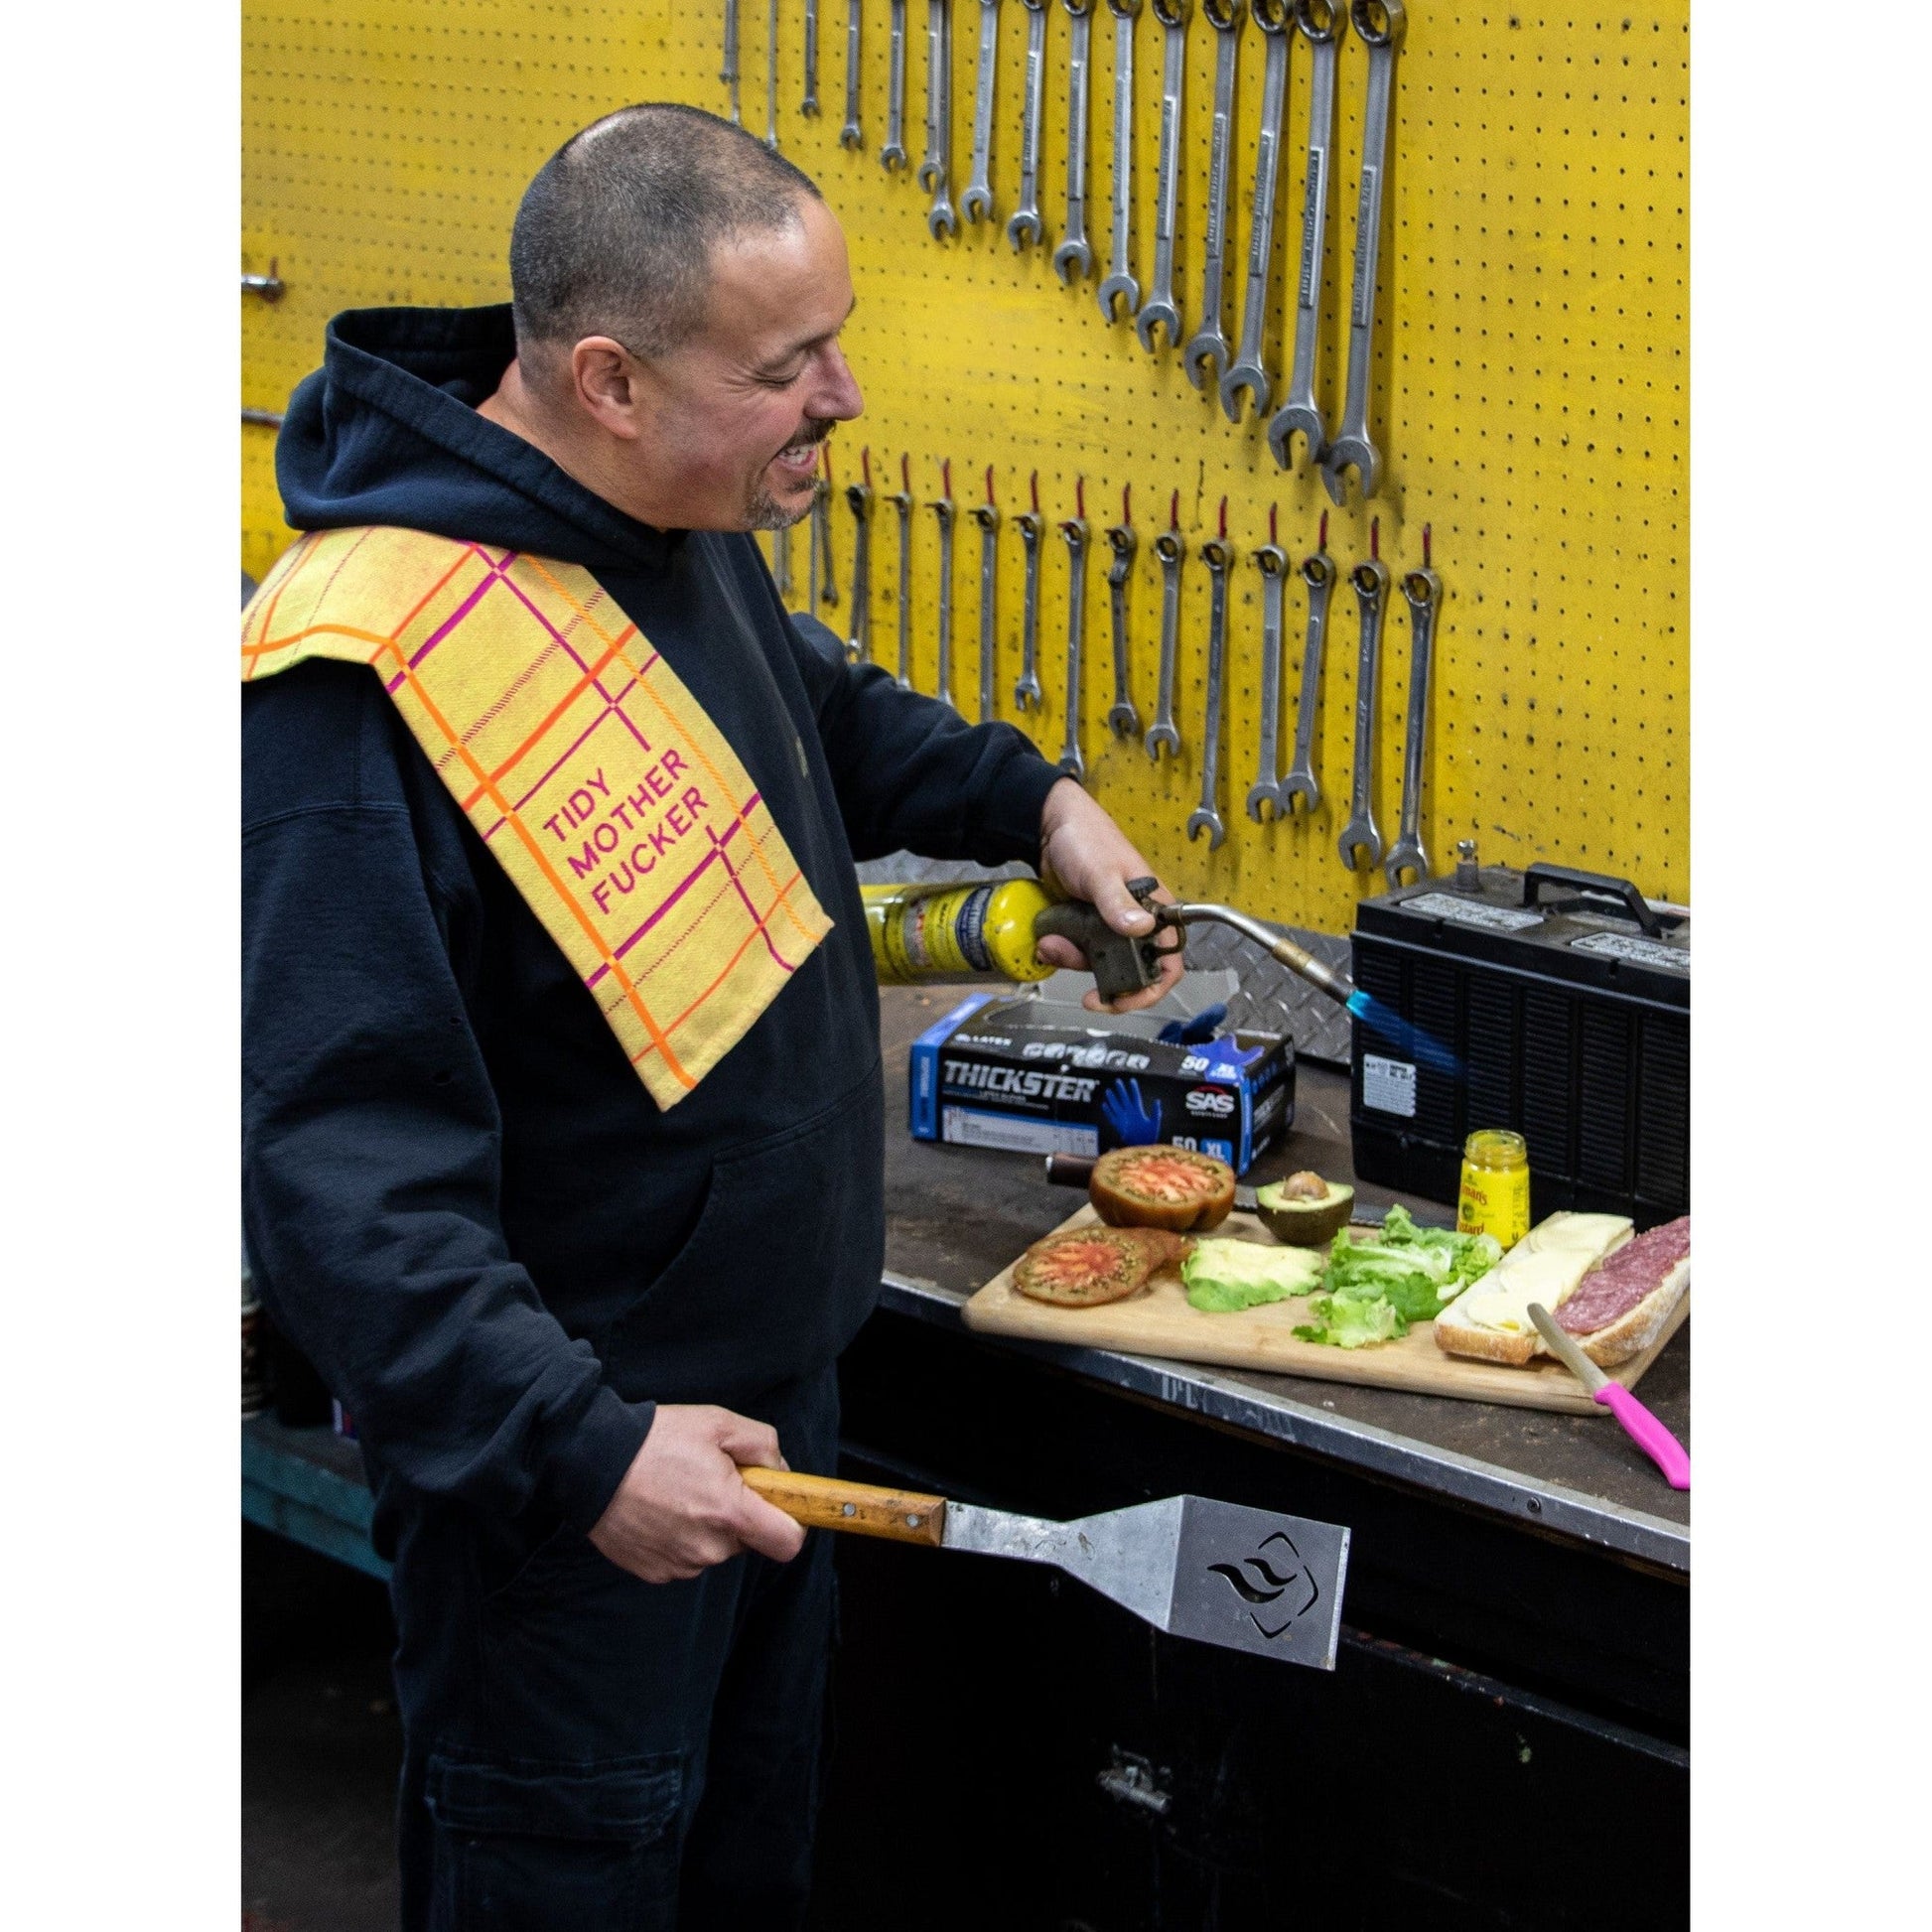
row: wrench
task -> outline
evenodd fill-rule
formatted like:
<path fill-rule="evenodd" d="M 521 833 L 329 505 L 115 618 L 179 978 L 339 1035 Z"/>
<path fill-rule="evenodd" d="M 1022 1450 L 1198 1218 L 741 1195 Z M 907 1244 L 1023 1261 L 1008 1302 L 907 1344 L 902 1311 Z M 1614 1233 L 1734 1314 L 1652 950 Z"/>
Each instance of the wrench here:
<path fill-rule="evenodd" d="M 981 0 L 980 37 L 974 118 L 974 138 L 971 179 L 959 206 L 962 216 L 974 222 L 996 219 L 990 184 L 990 158 L 998 49 L 999 0 Z"/>
<path fill-rule="evenodd" d="M 724 0 L 723 63 L 719 78 L 729 88 L 729 117 L 734 126 L 742 125 L 739 56 L 740 39 L 739 0 Z"/>
<path fill-rule="evenodd" d="M 1323 550 L 1317 549 L 1305 560 L 1301 572 L 1309 593 L 1309 618 L 1298 709 L 1293 767 L 1279 786 L 1284 812 L 1290 811 L 1299 795 L 1311 815 L 1317 809 L 1322 798 L 1312 766 L 1313 736 L 1319 695 L 1326 621 L 1336 577 L 1335 565 Z"/>
<path fill-rule="evenodd" d="M 1064 286 L 1077 274 L 1082 280 L 1092 272 L 1093 256 L 1085 234 L 1086 182 L 1088 137 L 1089 58 L 1093 0 L 1060 0 L 1070 18 L 1068 140 L 1066 207 L 1063 239 L 1052 255 L 1052 267 Z"/>
<path fill-rule="evenodd" d="M 834 608 L 839 602 L 832 543 L 831 502 L 833 489 L 829 480 L 819 479 L 815 485 L 813 508 L 813 547 L 815 562 L 822 567 L 822 586 L 815 571 L 812 607 L 814 615 L 820 603 Z"/>
<path fill-rule="evenodd" d="M 957 234 L 958 222 L 948 194 L 951 139 L 950 0 L 928 0 L 926 153 L 915 176 L 919 186 L 933 195 L 927 220 L 933 238 Z"/>
<path fill-rule="evenodd" d="M 1084 778 L 1084 761 L 1078 742 L 1078 734 L 1084 617 L 1085 559 L 1089 533 L 1084 517 L 1062 520 L 1057 529 L 1069 548 L 1068 632 L 1066 660 L 1066 696 L 1064 742 L 1057 761 L 1059 769 L 1077 779 Z"/>
<path fill-rule="evenodd" d="M 957 709 L 952 696 L 951 668 L 952 578 L 955 504 L 948 494 L 929 504 L 938 520 L 940 575 L 937 603 L 937 696 L 950 708 Z"/>
<path fill-rule="evenodd" d="M 1341 862 L 1351 871 L 1355 869 L 1357 848 L 1365 849 L 1369 868 L 1382 859 L 1382 840 L 1373 818 L 1371 797 L 1380 636 L 1390 582 L 1389 568 L 1375 558 L 1359 563 L 1350 575 L 1359 606 L 1360 639 L 1355 698 L 1355 745 L 1351 818 L 1338 839 Z"/>
<path fill-rule="evenodd" d="M 1114 298 L 1118 295 L 1125 301 L 1124 319 L 1133 320 L 1140 301 L 1140 287 L 1130 268 L 1132 204 L 1134 101 L 1134 32 L 1142 0 L 1106 0 L 1114 19 L 1115 77 L 1113 135 L 1112 252 L 1109 277 L 1099 286 L 1098 299 L 1104 317 L 1110 324 L 1115 321 Z"/>
<path fill-rule="evenodd" d="M 1126 521 L 1111 527 L 1104 533 L 1114 555 L 1108 571 L 1112 622 L 1115 698 L 1106 718 L 1110 729 L 1118 739 L 1139 736 L 1142 724 L 1131 694 L 1129 674 L 1128 618 L 1128 584 L 1137 548 L 1137 534 Z"/>
<path fill-rule="evenodd" d="M 1406 20 L 1401 0 L 1381 0 L 1386 16 L 1385 28 L 1377 33 L 1368 14 L 1367 0 L 1351 0 L 1350 20 L 1369 51 L 1361 170 L 1354 252 L 1349 363 L 1341 431 L 1322 458 L 1322 477 L 1329 496 L 1337 505 L 1346 501 L 1344 471 L 1356 468 L 1364 500 L 1375 495 L 1381 462 L 1369 432 L 1369 396 L 1383 194 L 1390 140 L 1390 116 L 1395 58 Z"/>
<path fill-rule="evenodd" d="M 1007 235 L 1016 253 L 1028 242 L 1038 245 L 1044 236 L 1037 206 L 1037 175 L 1042 116 L 1046 0 L 1021 0 L 1028 12 L 1028 36 L 1022 135 L 1020 201 L 1015 213 L 1007 225 Z"/>
<path fill-rule="evenodd" d="M 1030 510 L 1016 514 L 1014 521 L 1021 534 L 1026 554 L 1025 594 L 1023 620 L 1023 669 L 1015 688 L 1015 705 L 1021 710 L 1043 708 L 1043 696 L 1037 673 L 1037 649 L 1039 543 L 1044 521 L 1037 512 Z"/>
<path fill-rule="evenodd" d="M 897 681 L 901 689 L 911 689 L 909 646 L 911 535 L 910 520 L 913 498 L 903 484 L 899 491 L 886 493 L 884 499 L 896 508 L 898 522 L 897 650 L 898 665 Z"/>
<path fill-rule="evenodd" d="M 1173 697 L 1180 587 L 1180 567 L 1185 555 L 1185 543 L 1175 531 L 1165 531 L 1154 540 L 1154 552 L 1161 565 L 1164 581 L 1162 629 L 1157 717 L 1145 738 L 1145 749 L 1150 759 L 1159 762 L 1163 750 L 1177 759 L 1182 745 L 1173 720 Z"/>
<path fill-rule="evenodd" d="M 1180 343 L 1182 323 L 1173 295 L 1173 264 L 1185 58 L 1185 31 L 1191 0 L 1152 0 L 1153 10 L 1164 29 L 1164 57 L 1161 107 L 1161 138 L 1157 194 L 1156 255 L 1153 287 L 1136 320 L 1138 338 L 1147 352 L 1154 352 L 1153 330 L 1165 326 L 1170 348 Z"/>
<path fill-rule="evenodd" d="M 776 116 L 777 78 L 776 61 L 779 14 L 778 0 L 769 0 L 767 22 L 767 129 L 764 139 L 765 145 L 775 153 L 779 144 Z"/>
<path fill-rule="evenodd" d="M 1383 863 L 1390 888 L 1400 887 L 1404 869 L 1413 870 L 1419 882 L 1429 879 L 1432 870 L 1420 836 L 1420 823 L 1424 750 L 1427 728 L 1435 626 L 1444 592 L 1440 576 L 1426 565 L 1403 576 L 1401 588 L 1410 610 L 1412 639 L 1402 797 L 1398 837 Z"/>
<path fill-rule="evenodd" d="M 1244 13 L 1237 0 L 1202 0 L 1202 10 L 1217 34 L 1216 75 L 1211 134 L 1201 326 L 1183 351 L 1183 369 L 1196 390 L 1204 389 L 1207 364 L 1225 368 L 1231 353 L 1220 324 L 1226 234 L 1227 193 L 1230 167 L 1239 36 Z"/>
<path fill-rule="evenodd" d="M 1272 541 L 1254 552 L 1254 560 L 1263 577 L 1263 609 L 1258 774 L 1246 797 L 1246 814 L 1257 823 L 1265 822 L 1263 804 L 1272 805 L 1276 819 L 1287 815 L 1278 774 L 1278 739 L 1286 553 Z"/>
<path fill-rule="evenodd" d="M 846 485 L 845 497 L 855 521 L 855 540 L 851 594 L 851 625 L 847 643 L 848 657 L 857 662 L 870 661 L 870 526 L 872 490 L 865 483 Z"/>
<path fill-rule="evenodd" d="M 1281 142 L 1289 64 L 1289 0 L 1248 0 L 1252 17 L 1266 38 L 1262 106 L 1250 223 L 1250 248 L 1241 342 L 1236 361 L 1222 374 L 1219 390 L 1222 407 L 1230 422 L 1240 422 L 1239 394 L 1247 389 L 1256 419 L 1266 411 L 1272 390 L 1262 357 L 1271 269 Z"/>
<path fill-rule="evenodd" d="M 846 60 L 846 118 L 839 137 L 841 146 L 857 151 L 864 144 L 860 120 L 861 39 L 863 0 L 848 0 Z"/>
<path fill-rule="evenodd" d="M 907 167 L 908 159 L 903 143 L 906 57 L 906 0 L 891 0 L 891 39 L 887 141 L 880 154 L 882 166 L 890 173 Z"/>
<path fill-rule="evenodd" d="M 1337 0 L 1296 0 L 1297 29 L 1311 43 L 1311 108 L 1302 241 L 1298 279 L 1295 345 L 1286 398 L 1268 427 L 1268 442 L 1281 468 L 1291 468 L 1291 440 L 1298 431 L 1306 437 L 1309 462 L 1318 468 L 1326 449 L 1325 426 L 1313 392 L 1317 357 L 1328 195 L 1333 143 L 1337 52 L 1345 21 Z M 1317 5 L 1326 21 L 1317 18 Z"/>
<path fill-rule="evenodd" d="M 771 571 L 774 586 L 782 603 L 787 600 L 791 593 L 789 548 L 790 544 L 789 525 L 772 531 L 772 560 Z"/>
<path fill-rule="evenodd" d="M 808 589 L 807 610 L 816 617 L 820 602 L 821 572 L 824 544 L 824 530 L 821 518 L 822 505 L 829 494 L 829 486 L 822 478 L 814 479 L 812 500 L 808 515 Z"/>
<path fill-rule="evenodd" d="M 1222 843 L 1226 832 L 1216 806 L 1226 633 L 1226 597 L 1228 573 L 1235 553 L 1224 539 L 1205 542 L 1200 553 L 1212 576 L 1211 590 L 1201 796 L 1199 805 L 1186 821 L 1185 834 L 1190 843 L 1203 828 L 1208 832 L 1210 853 Z"/>
<path fill-rule="evenodd" d="M 1001 515 L 996 506 L 989 502 L 972 507 L 969 513 L 981 530 L 979 710 L 981 723 L 992 722 L 995 716 L 995 680 L 997 602 L 997 534 Z"/>
<path fill-rule="evenodd" d="M 819 0 L 804 0 L 804 88 L 800 111 L 804 117 L 815 117 L 821 112 L 817 94 L 818 57 Z"/>

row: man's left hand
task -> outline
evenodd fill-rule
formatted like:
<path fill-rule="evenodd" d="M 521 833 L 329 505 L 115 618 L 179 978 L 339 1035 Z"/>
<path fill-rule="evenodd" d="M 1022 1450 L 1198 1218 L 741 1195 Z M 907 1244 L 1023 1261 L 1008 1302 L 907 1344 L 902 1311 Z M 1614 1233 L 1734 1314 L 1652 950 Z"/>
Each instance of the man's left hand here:
<path fill-rule="evenodd" d="M 1041 813 L 1040 874 L 1053 890 L 1093 903 L 1108 925 L 1125 936 L 1146 936 L 1155 919 L 1127 891 L 1127 882 L 1150 876 L 1154 870 L 1107 813 L 1075 780 L 1063 777 L 1048 793 Z M 1090 1012 L 1127 1012 L 1156 1004 L 1179 978 L 1182 970 L 1179 932 L 1169 932 L 1164 938 L 1164 955 L 1155 984 L 1108 1007 L 1092 990 L 1082 1002 Z M 1037 941 L 1038 957 L 1056 966 L 1084 970 L 1089 963 L 1071 940 L 1049 935 Z M 1159 900 L 1173 903 L 1173 895 L 1163 887 L 1154 896 Z"/>

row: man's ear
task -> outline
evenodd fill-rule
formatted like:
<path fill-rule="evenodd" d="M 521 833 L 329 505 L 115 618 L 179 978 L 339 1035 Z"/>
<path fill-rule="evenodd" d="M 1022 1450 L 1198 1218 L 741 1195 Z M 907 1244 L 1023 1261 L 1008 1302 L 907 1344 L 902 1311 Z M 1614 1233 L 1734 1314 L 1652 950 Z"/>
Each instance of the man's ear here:
<path fill-rule="evenodd" d="M 578 342 L 571 351 L 571 377 L 579 406 L 608 433 L 623 440 L 634 440 L 642 434 L 643 385 L 640 364 L 622 345 L 608 337 L 589 337 Z"/>

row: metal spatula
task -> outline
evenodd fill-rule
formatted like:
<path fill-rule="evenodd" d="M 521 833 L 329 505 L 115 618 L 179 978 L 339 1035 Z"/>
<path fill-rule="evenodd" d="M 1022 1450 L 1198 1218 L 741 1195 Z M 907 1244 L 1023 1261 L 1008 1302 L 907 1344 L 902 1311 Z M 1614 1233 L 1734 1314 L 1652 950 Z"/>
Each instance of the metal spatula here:
<path fill-rule="evenodd" d="M 1350 1532 L 1343 1527 L 1189 1495 L 1175 1496 L 1069 1522 L 1036 1519 L 926 1495 L 748 1465 L 740 1471 L 753 1490 L 804 1525 L 1054 1566 L 1168 1633 L 1330 1671 L 1334 1669 Z"/>

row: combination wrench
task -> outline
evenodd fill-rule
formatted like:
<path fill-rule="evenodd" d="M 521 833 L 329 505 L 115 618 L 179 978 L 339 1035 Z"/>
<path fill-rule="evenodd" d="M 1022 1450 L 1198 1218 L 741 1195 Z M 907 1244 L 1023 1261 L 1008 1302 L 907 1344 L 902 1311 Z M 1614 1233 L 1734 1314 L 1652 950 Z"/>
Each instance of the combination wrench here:
<path fill-rule="evenodd" d="M 1291 468 L 1291 440 L 1298 431 L 1306 437 L 1310 465 L 1318 467 L 1326 451 L 1325 425 L 1314 394 L 1326 235 L 1326 221 L 1334 133 L 1336 64 L 1344 18 L 1337 0 L 1295 0 L 1297 30 L 1311 43 L 1310 128 L 1305 180 L 1302 241 L 1298 273 L 1294 353 L 1284 402 L 1268 426 L 1268 442 L 1281 468 Z"/>
<path fill-rule="evenodd" d="M 949 174 L 951 143 L 950 0 L 928 0 L 926 152 L 915 177 L 920 187 L 934 196 L 927 217 L 929 230 L 935 238 L 956 234 L 959 226 L 949 196 Z"/>
<path fill-rule="evenodd" d="M 1092 273 L 1093 258 L 1085 230 L 1090 46 L 1093 0 L 1060 0 L 1070 19 L 1068 138 L 1064 237 L 1051 258 L 1053 268 L 1064 286 L 1077 274 L 1082 280 Z"/>
<path fill-rule="evenodd" d="M 1250 245 L 1241 341 L 1236 358 L 1220 378 L 1219 392 L 1223 411 L 1232 423 L 1241 420 L 1240 393 L 1248 390 L 1257 420 L 1267 411 L 1272 387 L 1262 359 L 1273 252 L 1273 240 L 1289 61 L 1289 0 L 1249 0 L 1250 13 L 1266 40 L 1263 92 L 1250 222 Z"/>
<path fill-rule="evenodd" d="M 1371 810 L 1380 637 L 1390 584 L 1390 571 L 1377 557 L 1358 564 L 1350 574 L 1359 609 L 1360 637 L 1355 698 L 1355 736 L 1351 817 L 1338 839 L 1340 859 L 1348 870 L 1355 870 L 1357 849 L 1367 851 L 1366 865 L 1372 868 L 1380 861 L 1384 847 Z"/>
<path fill-rule="evenodd" d="M 903 142 L 906 58 L 906 0 L 891 0 L 890 59 L 887 140 L 880 153 L 881 165 L 889 172 L 905 169 L 909 162 Z"/>
<path fill-rule="evenodd" d="M 1314 734 L 1319 697 L 1326 625 L 1337 573 L 1331 558 L 1325 552 L 1326 520 L 1324 515 L 1318 548 L 1304 561 L 1300 571 L 1308 591 L 1309 615 L 1298 706 L 1293 765 L 1279 787 L 1284 811 L 1291 811 L 1298 795 L 1311 815 L 1319 807 L 1322 798 L 1312 763 Z"/>
<path fill-rule="evenodd" d="M 991 499 L 992 470 L 988 467 L 988 500 L 969 511 L 981 531 L 980 608 L 979 723 L 992 722 L 995 716 L 998 528 L 1001 514 Z"/>
<path fill-rule="evenodd" d="M 872 490 L 868 482 L 847 484 L 844 494 L 854 520 L 854 549 L 851 591 L 851 621 L 847 644 L 848 657 L 855 662 L 870 661 L 870 551 Z"/>
<path fill-rule="evenodd" d="M 729 90 L 729 118 L 734 126 L 742 125 L 739 55 L 740 39 L 739 0 L 724 0 L 723 62 L 719 77 Z"/>
<path fill-rule="evenodd" d="M 1190 843 L 1202 829 L 1208 832 L 1210 853 L 1224 841 L 1225 830 L 1216 806 L 1226 636 L 1226 598 L 1228 577 L 1235 553 L 1224 537 L 1203 543 L 1200 554 L 1211 575 L 1207 680 L 1203 732 L 1202 785 L 1199 805 L 1186 821 L 1185 834 Z"/>
<path fill-rule="evenodd" d="M 953 544 L 956 511 L 950 492 L 950 460 L 943 464 L 942 496 L 929 505 L 936 515 L 938 525 L 940 578 L 937 601 L 937 695 L 948 707 L 958 710 L 952 694 L 951 661 Z"/>
<path fill-rule="evenodd" d="M 771 571 L 774 587 L 782 603 L 787 602 L 791 594 L 790 567 L 790 531 L 788 526 L 773 529 Z"/>
<path fill-rule="evenodd" d="M 821 600 L 821 585 L 826 533 L 829 526 L 825 520 L 829 486 L 821 477 L 814 480 L 811 505 L 808 514 L 808 576 L 807 609 L 809 614 L 816 617 Z M 836 605 L 835 592 L 829 601 Z"/>
<path fill-rule="evenodd" d="M 980 0 L 981 11 L 971 178 L 960 204 L 960 214 L 974 222 L 996 220 L 990 182 L 990 163 L 998 49 L 999 0 Z"/>
<path fill-rule="evenodd" d="M 778 0 L 769 0 L 767 20 L 767 129 L 764 138 L 765 145 L 775 153 L 779 145 L 776 115 L 777 87 L 777 67 L 776 62 L 779 16 Z"/>
<path fill-rule="evenodd" d="M 1057 762 L 1059 770 L 1082 780 L 1085 768 L 1078 738 L 1084 621 L 1085 563 L 1089 532 L 1082 505 L 1074 518 L 1062 520 L 1057 527 L 1069 550 L 1068 623 L 1064 741 Z"/>
<path fill-rule="evenodd" d="M 1156 720 L 1146 735 L 1145 749 L 1150 759 L 1158 763 L 1163 752 L 1177 759 L 1182 745 L 1173 720 L 1174 679 L 1176 663 L 1181 566 L 1185 556 L 1185 543 L 1174 528 L 1156 537 L 1153 548 L 1163 573 L 1163 609 Z"/>
<path fill-rule="evenodd" d="M 911 512 L 913 501 L 909 488 L 909 459 L 902 459 L 901 490 L 888 493 L 884 497 L 897 511 L 898 523 L 897 644 L 897 682 L 901 689 L 911 689 L 909 645 L 911 538 Z"/>
<path fill-rule="evenodd" d="M 1015 688 L 1015 705 L 1020 711 L 1040 710 L 1043 705 L 1043 694 L 1037 674 L 1039 546 L 1043 526 L 1043 519 L 1036 509 L 1018 513 L 1014 520 L 1021 534 L 1025 555 L 1025 585 L 1023 619 L 1023 669 Z"/>
<path fill-rule="evenodd" d="M 1183 351 L 1183 369 L 1196 390 L 1204 389 L 1209 364 L 1217 373 L 1227 365 L 1231 351 L 1221 327 L 1228 188 L 1232 144 L 1239 36 L 1244 15 L 1239 0 L 1202 0 L 1202 10 L 1217 35 L 1215 90 L 1211 128 L 1201 326 Z"/>
<path fill-rule="evenodd" d="M 1274 540 L 1271 526 L 1271 541 L 1255 550 L 1253 558 L 1262 575 L 1263 606 L 1260 692 L 1260 724 L 1256 778 L 1247 795 L 1245 807 L 1248 816 L 1257 823 L 1265 822 L 1264 805 L 1272 806 L 1276 819 L 1287 815 L 1278 773 L 1278 741 L 1285 580 L 1288 557 Z"/>
<path fill-rule="evenodd" d="M 1021 0 L 1028 12 L 1028 40 L 1026 53 L 1021 154 L 1021 176 L 1019 206 L 1007 225 L 1007 235 L 1016 253 L 1029 243 L 1038 245 L 1044 237 L 1037 205 L 1038 163 L 1043 113 L 1044 54 L 1047 0 Z"/>
<path fill-rule="evenodd" d="M 819 0 L 804 0 L 803 95 L 800 108 L 801 115 L 808 118 L 818 116 L 820 109 L 817 90 L 818 80 L 818 54 Z"/>
<path fill-rule="evenodd" d="M 1154 353 L 1154 329 L 1165 326 L 1169 347 L 1180 345 L 1183 324 L 1173 293 L 1174 255 L 1185 62 L 1185 35 L 1191 0 L 1151 0 L 1153 11 L 1164 30 L 1164 42 L 1160 147 L 1158 164 L 1155 264 L 1152 289 L 1135 322 L 1142 348 Z"/>
<path fill-rule="evenodd" d="M 1383 863 L 1390 888 L 1401 887 L 1403 870 L 1413 870 L 1419 883 L 1432 874 L 1420 831 L 1424 753 L 1427 730 L 1435 627 L 1443 597 L 1441 578 L 1427 564 L 1404 575 L 1400 587 L 1410 610 L 1411 647 L 1403 780 L 1398 837 Z"/>
<path fill-rule="evenodd" d="M 1350 349 L 1345 401 L 1340 431 L 1322 459 L 1322 477 L 1328 494 L 1337 505 L 1346 501 L 1344 471 L 1356 468 L 1364 501 L 1376 494 L 1381 462 L 1370 433 L 1369 404 L 1383 195 L 1389 147 L 1395 56 L 1406 24 L 1401 0 L 1351 0 L 1350 21 L 1368 51 L 1361 174 L 1357 212 L 1350 314 Z M 1369 15 L 1369 5 L 1382 5 L 1386 24 L 1378 32 Z"/>
<path fill-rule="evenodd" d="M 1137 535 L 1129 519 L 1129 506 L 1124 494 L 1122 523 L 1108 528 L 1104 534 L 1113 554 L 1108 573 L 1112 629 L 1114 681 L 1114 700 L 1106 719 L 1110 730 L 1117 739 L 1139 736 L 1142 724 L 1131 694 L 1129 663 L 1128 616 L 1129 582 L 1138 544 Z"/>
<path fill-rule="evenodd" d="M 1117 295 L 1125 302 L 1122 319 L 1134 321 L 1140 300 L 1140 285 L 1131 272 L 1131 242 L 1135 77 L 1134 72 L 1134 34 L 1142 0 L 1106 0 L 1114 21 L 1114 91 L 1110 272 L 1097 291 L 1102 314 L 1110 324 L 1117 320 L 1113 305 Z"/>
<path fill-rule="evenodd" d="M 863 0 L 848 0 L 846 48 L 846 88 L 845 121 L 838 137 L 842 146 L 855 151 L 863 146 L 863 135 L 860 120 L 860 96 Z"/>

